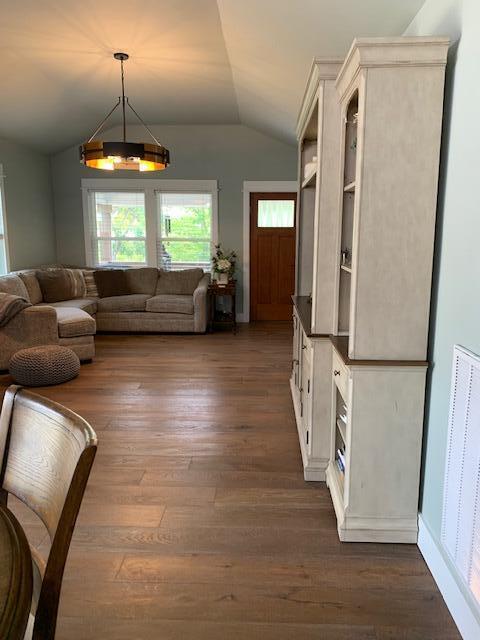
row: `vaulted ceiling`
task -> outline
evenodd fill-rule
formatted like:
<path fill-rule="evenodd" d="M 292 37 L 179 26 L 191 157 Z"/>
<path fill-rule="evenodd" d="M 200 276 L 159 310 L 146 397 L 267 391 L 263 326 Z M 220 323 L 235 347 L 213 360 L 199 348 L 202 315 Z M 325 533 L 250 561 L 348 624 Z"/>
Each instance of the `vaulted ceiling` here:
<path fill-rule="evenodd" d="M 132 56 L 126 64 L 126 89 L 132 103 L 148 123 L 160 124 L 243 123 L 287 141 L 293 141 L 295 122 L 309 67 L 313 56 L 344 56 L 354 36 L 397 35 L 402 33 L 425 0 L 131 0 L 124 2 L 109 0 L 0 0 L 0 136 L 15 140 L 51 153 L 80 142 L 87 137 L 115 102 L 119 93 L 119 63 L 112 59 L 113 51 L 126 51 Z"/>

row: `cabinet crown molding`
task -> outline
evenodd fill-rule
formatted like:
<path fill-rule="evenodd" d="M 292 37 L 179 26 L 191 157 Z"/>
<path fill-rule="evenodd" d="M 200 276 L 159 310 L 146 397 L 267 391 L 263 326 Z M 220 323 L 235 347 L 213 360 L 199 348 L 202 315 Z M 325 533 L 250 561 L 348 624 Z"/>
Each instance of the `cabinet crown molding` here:
<path fill-rule="evenodd" d="M 306 85 L 302 99 L 298 117 L 296 131 L 297 139 L 300 139 L 302 136 L 312 109 L 312 105 L 317 95 L 320 82 L 326 80 L 335 80 L 342 65 L 343 59 L 318 58 L 314 58 L 309 71 Z"/>
<path fill-rule="evenodd" d="M 422 37 L 370 38 L 358 38 L 354 40 L 336 79 L 336 87 L 342 97 L 346 94 L 349 88 L 361 69 L 379 67 L 432 66 L 446 66 L 448 50 L 450 41 L 448 37 Z"/>

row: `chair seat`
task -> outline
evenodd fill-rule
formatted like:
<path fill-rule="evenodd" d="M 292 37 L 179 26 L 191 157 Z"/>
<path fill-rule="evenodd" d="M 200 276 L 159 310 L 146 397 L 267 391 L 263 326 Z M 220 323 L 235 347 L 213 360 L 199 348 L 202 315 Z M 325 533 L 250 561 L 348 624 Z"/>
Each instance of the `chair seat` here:
<path fill-rule="evenodd" d="M 194 311 L 193 295 L 160 294 L 149 299 L 146 304 L 146 310 L 150 312 L 163 313 L 176 313 L 189 315 L 193 315 Z"/>
<path fill-rule="evenodd" d="M 94 335 L 96 332 L 96 327 L 95 320 L 87 313 L 81 309 L 69 307 L 54 307 L 57 315 L 59 337 L 62 338 L 76 337 L 88 335 Z"/>
<path fill-rule="evenodd" d="M 42 303 L 36 306 L 51 306 L 55 308 L 62 308 L 66 307 L 71 308 L 77 308 L 82 310 L 90 314 L 95 314 L 97 309 L 97 298 L 79 298 L 52 303 Z"/>
<path fill-rule="evenodd" d="M 151 296 L 147 294 L 131 294 L 127 295 L 123 295 L 101 298 L 98 299 L 97 308 L 99 312 L 145 311 L 146 302 Z"/>

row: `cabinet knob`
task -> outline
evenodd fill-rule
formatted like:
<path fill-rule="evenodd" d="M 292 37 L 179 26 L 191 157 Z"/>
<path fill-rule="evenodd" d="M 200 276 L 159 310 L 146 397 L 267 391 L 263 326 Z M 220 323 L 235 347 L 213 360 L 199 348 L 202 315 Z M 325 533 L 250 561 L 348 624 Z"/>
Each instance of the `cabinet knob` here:
<path fill-rule="evenodd" d="M 306 345 L 302 345 L 302 350 L 304 350 L 308 347 Z"/>
<path fill-rule="evenodd" d="M 334 376 L 339 376 L 341 372 L 338 370 L 334 370 Z"/>
<path fill-rule="evenodd" d="M 292 362 L 293 365 L 297 365 L 299 364 L 299 360 L 295 359 L 293 359 Z"/>

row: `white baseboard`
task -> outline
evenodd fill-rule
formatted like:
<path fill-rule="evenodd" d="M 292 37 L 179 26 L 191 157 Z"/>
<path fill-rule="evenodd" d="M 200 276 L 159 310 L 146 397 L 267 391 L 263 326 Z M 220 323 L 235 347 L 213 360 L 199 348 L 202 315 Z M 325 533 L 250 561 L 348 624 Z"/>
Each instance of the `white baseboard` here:
<path fill-rule="evenodd" d="M 469 601 L 468 595 L 463 592 L 448 562 L 421 516 L 419 514 L 419 523 L 418 546 L 432 574 L 463 639 L 468 640 L 478 640 L 480 636 L 480 621 L 475 612 L 475 605 Z"/>

